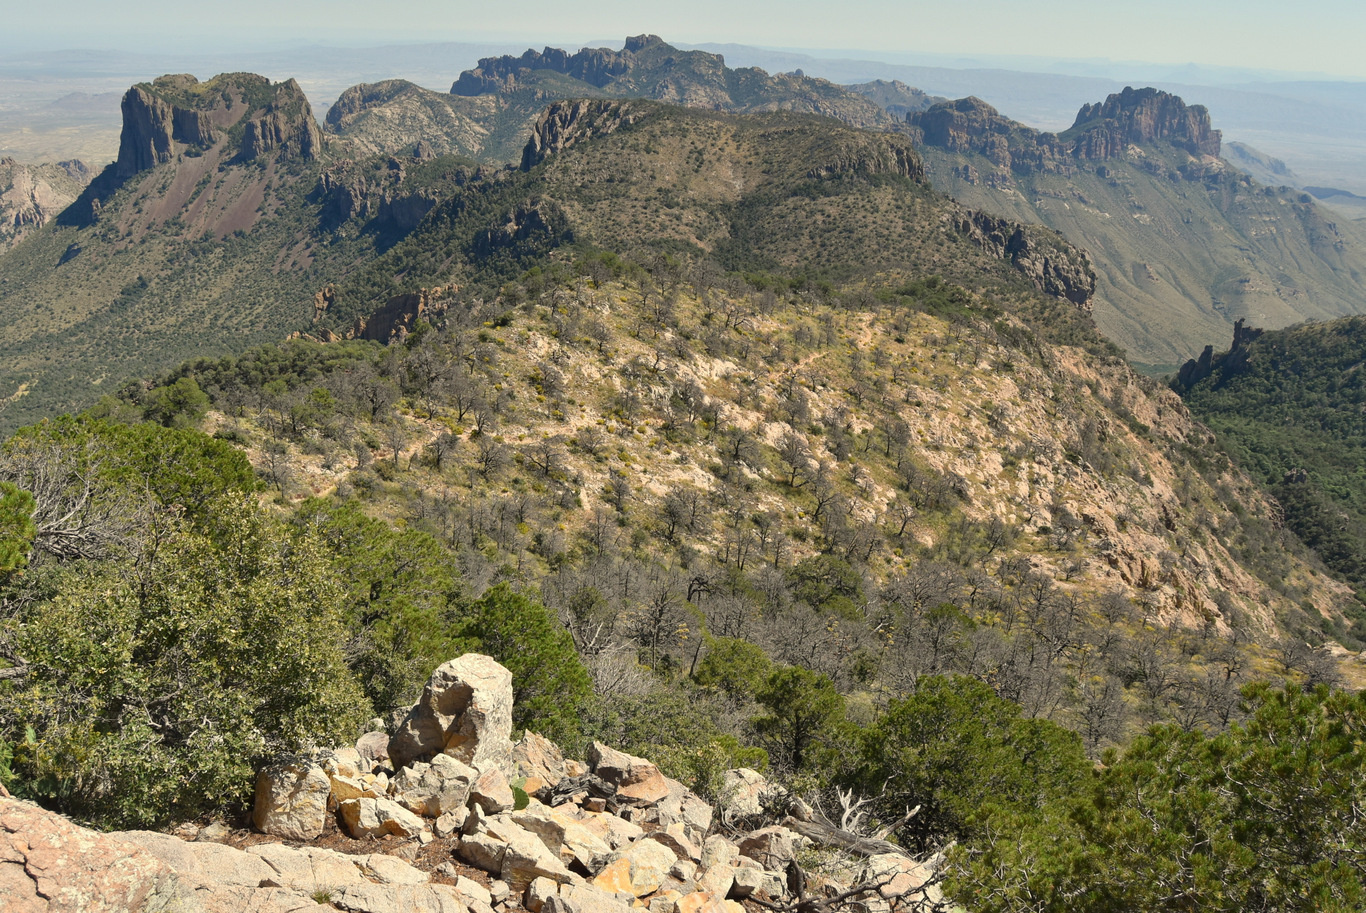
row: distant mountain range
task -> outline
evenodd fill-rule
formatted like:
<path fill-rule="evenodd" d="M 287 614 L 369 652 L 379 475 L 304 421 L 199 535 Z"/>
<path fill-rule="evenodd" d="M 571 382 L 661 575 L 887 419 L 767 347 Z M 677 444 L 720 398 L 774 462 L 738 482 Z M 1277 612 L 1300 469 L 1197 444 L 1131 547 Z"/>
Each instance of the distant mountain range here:
<path fill-rule="evenodd" d="M 967 285 L 1029 286 L 1094 312 L 1099 325 L 1139 363 L 1172 368 L 1244 317 L 1269 327 L 1360 311 L 1365 244 L 1352 227 L 1326 215 L 1304 194 L 1261 187 L 1219 158 L 1222 140 L 1205 109 L 1155 89 L 1129 90 L 1085 106 L 1067 132 L 1046 134 L 1009 120 L 980 100 L 941 101 L 901 82 L 866 83 L 856 92 L 806 74 L 729 68 L 717 54 L 678 50 L 655 36 L 637 36 L 620 50 L 542 51 L 483 59 L 442 93 L 400 81 L 358 85 L 342 93 L 320 132 L 299 83 L 233 73 L 204 82 L 182 75 L 140 84 L 125 94 L 119 157 L 61 218 L 1 259 L 0 414 L 15 421 L 88 402 L 106 384 L 189 357 L 311 329 L 337 334 L 394 326 L 393 303 L 432 287 L 499 280 L 566 245 L 650 246 L 738 271 L 797 270 L 812 278 L 888 272 L 941 276 Z M 567 183 L 544 184 L 583 157 L 646 134 L 653 144 L 624 147 Z M 536 165 L 584 136 L 595 140 L 548 171 Z M 931 192 L 925 180 L 962 201 L 956 205 Z"/>

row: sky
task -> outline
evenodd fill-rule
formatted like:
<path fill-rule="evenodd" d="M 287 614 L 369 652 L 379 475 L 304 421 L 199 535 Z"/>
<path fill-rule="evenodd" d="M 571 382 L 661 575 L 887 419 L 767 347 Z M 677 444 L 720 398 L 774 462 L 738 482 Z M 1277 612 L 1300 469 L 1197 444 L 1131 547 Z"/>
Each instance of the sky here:
<path fill-rule="evenodd" d="M 1366 5 L 1359 0 L 1310 0 L 1293 6 L 1280 0 L 1143 0 L 1120 4 L 1103 0 L 964 0 L 930 3 L 919 0 L 785 0 L 671 0 L 622 0 L 479 2 L 453 0 L 406 0 L 401 5 L 373 0 L 144 0 L 132 5 L 103 0 L 65 0 L 55 8 L 25 0 L 0 0 L 1 48 L 14 49 L 208 50 L 269 49 L 302 43 L 350 45 L 446 41 L 491 41 L 564 46 L 653 32 L 673 43 L 739 43 L 769 48 L 822 49 L 979 58 L 1001 55 L 1270 69 L 1300 74 L 1366 79 Z"/>

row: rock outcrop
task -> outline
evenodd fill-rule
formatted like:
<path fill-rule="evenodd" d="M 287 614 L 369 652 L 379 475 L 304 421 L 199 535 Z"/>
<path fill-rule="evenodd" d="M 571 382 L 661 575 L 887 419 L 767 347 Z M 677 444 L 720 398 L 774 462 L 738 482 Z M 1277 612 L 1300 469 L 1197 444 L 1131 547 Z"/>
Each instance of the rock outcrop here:
<path fill-rule="evenodd" d="M 1078 133 L 1075 149 L 1078 157 L 1094 160 L 1113 158 L 1123 154 L 1129 144 L 1143 144 L 1163 140 L 1185 148 L 1193 155 L 1220 156 L 1221 131 L 1211 129 L 1208 110 L 1202 105 L 1187 106 L 1180 97 L 1152 88 L 1133 89 L 1127 86 L 1122 92 L 1110 95 L 1104 102 L 1082 106 L 1069 133 Z"/>
<path fill-rule="evenodd" d="M 1167 141 L 1194 156 L 1218 157 L 1221 146 L 1220 131 L 1211 129 L 1209 113 L 1202 105 L 1187 106 L 1181 98 L 1159 90 L 1127 88 L 1101 102 L 1082 106 L 1071 128 L 1060 135 L 1037 131 L 1003 116 L 983 100 L 971 97 L 936 104 L 922 112 L 911 112 L 906 118 L 913 137 L 922 143 L 956 153 L 980 154 L 996 165 L 1018 174 L 1073 174 L 1079 161 L 1100 162 L 1125 156 L 1132 146 Z"/>
<path fill-rule="evenodd" d="M 1248 346 L 1265 332 L 1260 328 L 1246 327 L 1244 318 L 1240 318 L 1235 322 L 1233 339 L 1229 351 L 1215 358 L 1213 345 L 1206 345 L 1199 358 L 1187 360 L 1179 370 L 1176 383 L 1181 387 L 1187 389 L 1212 375 L 1217 367 L 1225 365 L 1235 367 L 1244 363 L 1248 356 Z"/>
<path fill-rule="evenodd" d="M 552 155 L 562 151 L 577 142 L 594 137 L 609 135 L 622 126 L 634 123 L 639 115 L 630 103 L 601 100 L 559 101 L 547 107 L 537 120 L 523 154 L 521 166 L 523 171 L 528 171 Z"/>
<path fill-rule="evenodd" d="M 1084 312 L 1090 313 L 1096 286 L 1096 276 L 1085 254 L 1046 229 L 1025 225 L 971 210 L 964 212 L 958 223 L 958 230 L 977 244 L 1000 258 L 1007 259 L 1042 293 L 1071 302 Z"/>
<path fill-rule="evenodd" d="M 880 840 L 862 864 L 842 868 L 840 877 L 813 874 L 823 883 L 791 887 L 784 870 L 810 839 L 778 823 L 728 837 L 711 831 L 712 807 L 646 760 L 594 743 L 587 766 L 563 759 L 557 747 L 532 734 L 511 746 L 511 676 L 489 657 L 470 654 L 442 665 L 393 742 L 400 755 L 384 757 L 378 741 L 316 753 L 311 759 L 283 758 L 258 783 L 258 811 L 292 795 L 277 784 L 311 781 L 316 770 L 330 783 L 328 804 L 357 843 L 354 854 L 314 845 L 290 846 L 275 842 L 225 846 L 226 829 L 183 829 L 190 838 L 147 832 L 98 835 L 27 803 L 0 798 L 0 893 L 6 913 L 89 911 L 116 913 L 298 913 L 336 909 L 359 913 L 514 913 L 586 913 L 648 909 L 653 913 L 742 913 L 739 901 L 750 898 L 793 906 L 849 890 L 866 913 L 916 913 L 942 903 L 932 863 L 917 862 Z M 526 770 L 547 782 L 514 802 L 489 804 L 495 782 L 511 769 L 527 787 Z M 429 873 L 392 854 L 369 852 L 379 845 L 413 860 L 421 847 L 454 854 Z M 487 885 L 458 871 L 455 859 L 488 873 Z M 753 771 L 727 772 L 727 781 L 757 783 Z M 434 751 L 430 763 L 411 759 Z"/>
<path fill-rule="evenodd" d="M 156 913 L 174 909 L 178 882 L 167 863 L 117 836 L 97 834 L 29 803 L 0 796 L 0 906 L 8 913 Z"/>
<path fill-rule="evenodd" d="M 30 231 L 47 223 L 77 198 L 93 177 L 91 170 L 82 161 L 67 161 L 54 164 L 24 165 L 11 158 L 0 158 L 0 249 L 10 246 Z"/>

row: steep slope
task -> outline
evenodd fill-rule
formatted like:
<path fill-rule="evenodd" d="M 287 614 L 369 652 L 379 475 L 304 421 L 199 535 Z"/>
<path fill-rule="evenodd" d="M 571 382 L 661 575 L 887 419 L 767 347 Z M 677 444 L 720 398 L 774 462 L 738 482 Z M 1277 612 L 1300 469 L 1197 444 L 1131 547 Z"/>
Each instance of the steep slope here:
<path fill-rule="evenodd" d="M 1218 158 L 1222 146 L 1205 110 L 1153 89 L 1129 90 L 1081 109 L 1072 128 L 1059 135 L 1040 133 L 1006 118 L 978 99 L 963 99 L 908 116 L 931 179 L 939 189 L 971 205 L 1053 227 L 1090 254 L 1099 274 L 1096 323 L 1137 362 L 1174 369 L 1190 351 L 1229 334 L 1240 317 L 1267 327 L 1355 313 L 1366 307 L 1366 239 L 1354 225 L 1329 218 L 1306 193 L 1263 187 Z"/>
<path fill-rule="evenodd" d="M 1354 317 L 1263 332 L 1239 327 L 1229 351 L 1216 355 L 1208 347 L 1200 359 L 1189 362 L 1175 386 L 1197 416 L 1219 434 L 1225 446 L 1246 470 L 1270 489 L 1284 511 L 1287 525 L 1320 554 L 1325 562 L 1359 590 L 1366 590 L 1366 482 L 1361 469 L 1366 463 L 1366 383 L 1361 368 L 1366 362 L 1366 318 Z"/>
<path fill-rule="evenodd" d="M 437 152 L 449 152 L 491 163 L 516 161 L 532 124 L 548 103 L 569 98 L 646 98 L 673 104 L 734 113 L 791 112 L 822 114 L 861 128 L 890 127 L 895 121 L 878 105 L 826 81 L 793 74 L 770 75 L 756 68 L 729 69 L 720 55 L 675 49 L 654 35 L 628 38 L 622 51 L 586 48 L 573 54 L 555 48 L 481 60 L 475 69 L 460 74 L 448 97 L 399 81 L 353 87 L 342 95 L 327 117 L 328 132 L 355 142 L 360 150 L 397 151 L 427 141 Z"/>
<path fill-rule="evenodd" d="M 10 158 L 0 158 L 0 250 L 11 247 L 29 232 L 53 219 L 82 192 L 93 176 L 86 164 L 80 161 L 67 161 L 54 164 L 23 165 Z"/>

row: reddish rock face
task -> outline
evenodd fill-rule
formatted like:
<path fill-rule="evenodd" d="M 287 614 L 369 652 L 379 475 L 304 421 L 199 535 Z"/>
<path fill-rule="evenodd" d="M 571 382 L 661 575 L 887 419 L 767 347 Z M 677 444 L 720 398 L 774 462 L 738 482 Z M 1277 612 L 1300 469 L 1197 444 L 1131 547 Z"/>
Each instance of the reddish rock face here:
<path fill-rule="evenodd" d="M 162 910 L 173 900 L 175 880 L 169 866 L 137 846 L 81 828 L 65 818 L 20 800 L 0 798 L 0 895 L 5 913 L 54 913 L 72 911 L 87 913 L 129 913 Z"/>

